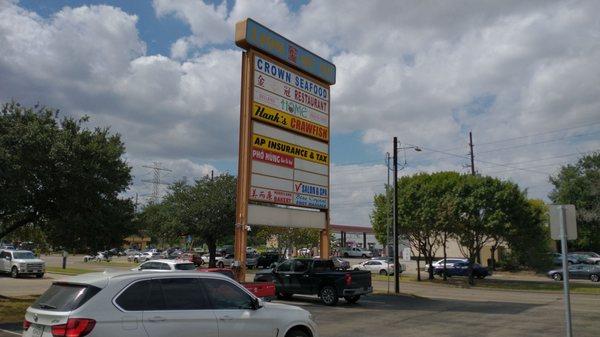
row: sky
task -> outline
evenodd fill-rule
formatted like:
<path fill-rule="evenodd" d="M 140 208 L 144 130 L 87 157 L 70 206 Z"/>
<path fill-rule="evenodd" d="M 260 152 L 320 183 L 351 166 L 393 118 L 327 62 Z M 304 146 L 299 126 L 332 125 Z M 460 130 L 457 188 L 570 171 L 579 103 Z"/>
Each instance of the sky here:
<path fill-rule="evenodd" d="M 15 100 L 27 105 L 38 103 L 60 109 L 65 116 L 90 116 L 89 126 L 107 126 L 123 136 L 134 179 L 127 196 L 139 195 L 140 204 L 146 203 L 152 192 L 152 171 L 146 167 L 158 163 L 165 169 L 162 179 L 166 184 L 185 178 L 189 181 L 214 172 L 236 174 L 239 114 L 241 51 L 233 42 L 234 24 L 248 16 L 337 65 L 337 83 L 331 87 L 331 223 L 368 226 L 374 193 L 381 193 L 387 180 L 386 152 L 392 152 L 392 140 L 395 135 L 406 149 L 400 151 L 401 175 L 448 170 L 469 173 L 468 134 L 473 133 L 476 172 L 515 182 L 532 198 L 548 200 L 549 176 L 557 173 L 560 167 L 600 148 L 600 29 L 600 1 L 362 1 L 344 0 L 287 1 L 274 0 L 220 1 L 185 0 L 123 1 L 30 1 L 0 0 L 0 102 Z"/>

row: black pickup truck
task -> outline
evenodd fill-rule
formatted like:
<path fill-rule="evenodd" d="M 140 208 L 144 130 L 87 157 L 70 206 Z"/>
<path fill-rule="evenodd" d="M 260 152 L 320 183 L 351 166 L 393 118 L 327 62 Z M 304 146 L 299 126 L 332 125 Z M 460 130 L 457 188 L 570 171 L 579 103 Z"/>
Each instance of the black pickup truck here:
<path fill-rule="evenodd" d="M 340 297 L 342 297 L 349 303 L 354 303 L 358 301 L 361 295 L 367 294 L 372 292 L 371 275 L 369 271 L 337 271 L 332 260 L 310 259 L 289 259 L 279 264 L 276 268 L 262 271 L 256 274 L 254 280 L 256 282 L 275 282 L 277 298 L 289 298 L 294 294 L 318 295 L 323 303 L 327 305 L 333 306 L 337 304 Z"/>

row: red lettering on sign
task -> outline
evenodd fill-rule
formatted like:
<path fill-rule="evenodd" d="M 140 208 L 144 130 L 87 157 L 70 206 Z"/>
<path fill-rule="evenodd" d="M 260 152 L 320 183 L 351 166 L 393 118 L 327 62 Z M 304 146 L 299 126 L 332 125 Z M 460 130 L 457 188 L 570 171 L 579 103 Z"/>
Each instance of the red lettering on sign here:
<path fill-rule="evenodd" d="M 252 159 L 276 165 L 289 168 L 294 168 L 294 159 L 293 157 L 268 151 L 258 148 L 253 148 L 252 153 Z"/>

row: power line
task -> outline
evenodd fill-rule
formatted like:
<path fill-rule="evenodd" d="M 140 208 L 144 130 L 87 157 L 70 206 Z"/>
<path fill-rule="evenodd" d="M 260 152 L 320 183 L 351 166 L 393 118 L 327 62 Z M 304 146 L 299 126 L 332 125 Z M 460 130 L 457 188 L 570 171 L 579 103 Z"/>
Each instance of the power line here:
<path fill-rule="evenodd" d="M 565 136 L 558 138 L 542 141 L 531 143 L 523 144 L 519 144 L 511 146 L 504 147 L 487 150 L 478 152 L 479 154 L 486 153 L 502 151 L 517 148 L 530 146 L 535 145 L 551 143 L 556 142 L 570 138 L 574 138 L 592 135 L 599 134 L 600 134 L 600 130 L 595 132 L 587 133 L 570 136 Z"/>
<path fill-rule="evenodd" d="M 151 202 L 157 203 L 160 197 L 160 185 L 170 185 L 161 181 L 161 172 L 163 171 L 168 172 L 172 172 L 172 170 L 161 167 L 162 163 L 158 162 L 154 162 L 152 166 L 146 165 L 142 165 L 142 167 L 147 168 L 152 170 L 153 175 L 153 179 L 142 179 L 141 182 L 152 183 L 153 191 L 150 198 Z"/>
<path fill-rule="evenodd" d="M 591 121 L 591 122 L 569 127 L 554 129 L 537 133 L 530 134 L 521 136 L 506 138 L 499 139 L 491 141 L 479 143 L 479 146 L 483 146 L 486 145 L 499 143 L 522 139 L 549 134 L 556 133 L 564 131 L 576 129 L 589 127 L 600 124 L 600 121 Z M 463 146 L 459 146 L 461 147 L 456 147 L 444 149 L 443 151 L 450 151 L 463 148 Z"/>

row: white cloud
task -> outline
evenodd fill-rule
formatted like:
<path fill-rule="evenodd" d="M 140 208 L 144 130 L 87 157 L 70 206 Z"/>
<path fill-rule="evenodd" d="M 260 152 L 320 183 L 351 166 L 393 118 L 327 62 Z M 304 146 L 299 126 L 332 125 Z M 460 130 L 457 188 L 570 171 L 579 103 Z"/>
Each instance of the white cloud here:
<path fill-rule="evenodd" d="M 463 172 L 466 159 L 429 150 L 442 149 L 460 156 L 467 154 L 467 131 L 474 131 L 476 160 L 494 163 L 517 163 L 512 166 L 538 171 L 523 171 L 476 161 L 477 170 L 532 186 L 532 196 L 543 197 L 549 189 L 546 173 L 553 173 L 560 164 L 578 158 L 558 156 L 600 148 L 597 124 L 600 108 L 600 22 L 596 18 L 600 5 L 597 1 L 508 1 L 488 2 L 454 1 L 432 2 L 314 0 L 293 13 L 283 0 L 234 1 L 228 9 L 226 0 L 212 5 L 201 0 L 153 1 L 157 17 L 174 16 L 189 26 L 192 35 L 174 37 L 169 56 L 149 55 L 137 29 L 138 18 L 111 6 L 66 7 L 46 19 L 19 7 L 15 1 L 0 1 L 0 100 L 16 99 L 26 103 L 40 102 L 76 114 L 90 114 L 97 125 L 110 125 L 126 139 L 129 159 L 143 164 L 157 160 L 169 165 L 176 163 L 190 177 L 206 171 L 207 161 L 235 159 L 238 123 L 240 51 L 232 46 L 235 22 L 249 16 L 336 63 L 339 81 L 332 88 L 332 130 L 337 133 L 358 132 L 363 143 L 375 145 L 381 153 L 390 151 L 391 137 L 398 136 L 401 142 L 424 146 L 424 152 L 409 155 L 410 172 L 455 169 Z M 368 220 L 368 206 L 373 194 L 382 189 L 386 170 L 371 164 L 355 167 L 332 167 L 333 221 L 363 224 Z M 535 136 L 497 143 L 487 142 L 525 135 Z M 549 130 L 588 125 L 580 128 L 545 134 Z M 537 158 L 551 158 L 541 162 L 520 163 Z M 379 178 L 383 182 L 369 185 Z"/>

